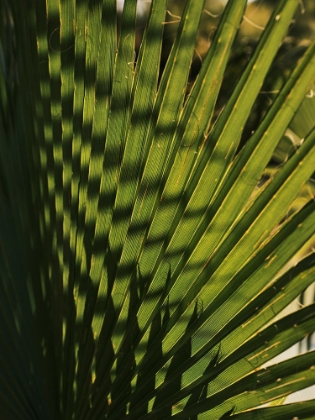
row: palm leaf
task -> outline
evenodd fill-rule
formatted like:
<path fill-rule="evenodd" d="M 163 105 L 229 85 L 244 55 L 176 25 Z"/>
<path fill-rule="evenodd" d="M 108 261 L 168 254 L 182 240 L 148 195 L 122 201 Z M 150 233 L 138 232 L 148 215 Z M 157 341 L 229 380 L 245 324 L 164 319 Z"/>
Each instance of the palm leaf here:
<path fill-rule="evenodd" d="M 221 111 L 219 95 L 246 7 L 246 0 L 228 1 L 194 84 L 188 88 L 199 24 L 204 12 L 204 2 L 187 0 L 166 63 L 162 63 L 164 28 L 167 22 L 166 1 L 153 0 L 139 50 L 137 44 L 137 2 L 126 1 L 121 15 L 117 11 L 115 0 L 92 0 L 84 2 L 69 0 L 28 0 L 22 4 L 1 2 L 0 84 L 1 88 L 0 223 L 1 345 L 1 413 L 3 418 L 30 419 L 150 419 L 289 418 L 313 418 L 314 402 L 259 407 L 271 402 L 281 404 L 287 395 L 315 384 L 313 351 L 265 368 L 264 364 L 315 331 L 314 303 L 281 318 L 281 312 L 314 281 L 315 259 L 311 252 L 290 269 L 288 263 L 314 235 L 315 205 L 311 197 L 292 212 L 292 205 L 314 172 L 315 129 L 309 120 L 299 132 L 299 118 L 306 118 L 311 107 L 306 96 L 314 82 L 315 43 L 311 41 L 252 133 L 245 141 L 241 136 L 298 6 L 299 0 L 279 1 L 244 70 Z M 267 183 L 262 181 L 271 159 L 276 156 L 288 128 L 303 137 Z"/>

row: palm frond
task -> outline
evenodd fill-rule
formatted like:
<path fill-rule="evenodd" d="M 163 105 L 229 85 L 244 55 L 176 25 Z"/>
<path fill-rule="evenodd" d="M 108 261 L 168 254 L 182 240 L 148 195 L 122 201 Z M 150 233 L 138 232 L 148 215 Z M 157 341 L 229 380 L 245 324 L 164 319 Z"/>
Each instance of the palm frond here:
<path fill-rule="evenodd" d="M 247 0 L 228 1 L 196 78 L 191 82 L 199 26 L 206 2 L 187 0 L 166 63 L 162 62 L 167 10 L 166 0 L 152 0 L 139 50 L 137 46 L 137 2 L 126 1 L 120 15 L 115 0 L 28 0 L 24 2 L 1 2 L 0 57 L 1 119 L 0 192 L 0 278 L 1 290 L 0 411 L 3 419 L 153 419 L 290 418 L 309 419 L 314 415 L 314 401 L 260 407 L 271 402 L 282 403 L 287 395 L 315 384 L 314 350 L 278 363 L 265 364 L 315 331 L 315 304 L 310 304 L 289 315 L 281 316 L 282 311 L 315 281 L 315 259 L 312 250 L 291 268 L 288 263 L 314 237 L 315 203 L 309 194 L 302 206 L 291 207 L 314 173 L 315 127 L 309 116 L 315 101 L 307 95 L 314 83 L 315 41 L 309 42 L 249 136 L 244 139 L 244 129 L 272 68 L 276 56 L 299 5 L 299 0 L 279 0 L 252 54 L 222 109 L 220 96 L 247 5 Z M 276 160 L 289 129 L 300 137 L 276 171 L 270 171 L 270 161 Z"/>

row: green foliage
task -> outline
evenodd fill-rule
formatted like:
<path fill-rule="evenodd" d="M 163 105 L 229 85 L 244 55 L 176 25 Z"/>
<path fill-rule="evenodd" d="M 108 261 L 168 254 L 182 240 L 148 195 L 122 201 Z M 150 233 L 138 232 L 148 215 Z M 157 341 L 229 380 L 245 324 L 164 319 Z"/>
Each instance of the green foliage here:
<path fill-rule="evenodd" d="M 314 172 L 315 135 L 314 122 L 309 120 L 300 134 L 298 116 L 305 107 L 312 112 L 306 96 L 314 82 L 315 42 L 310 43 L 284 77 L 278 91 L 248 134 L 244 129 L 267 81 L 280 45 L 299 5 L 299 0 L 279 0 L 246 65 L 222 108 L 222 83 L 227 84 L 231 56 L 246 7 L 247 0 L 228 1 L 192 87 L 190 78 L 199 23 L 205 9 L 202 1 L 187 0 L 166 64 L 161 62 L 167 5 L 165 0 L 153 0 L 139 50 L 137 49 L 136 2 L 126 1 L 121 17 L 117 15 L 116 0 L 26 0 L 22 2 L 2 0 L 0 39 L 1 135 L 0 174 L 0 315 L 1 323 L 0 394 L 1 418 L 10 420 L 53 419 L 137 419 L 218 419 L 230 417 L 245 419 L 313 418 L 315 400 L 279 406 L 288 394 L 315 384 L 314 350 L 266 368 L 264 364 L 315 331 L 315 303 L 274 321 L 276 316 L 314 281 L 315 255 L 311 252 L 291 268 L 288 263 L 314 235 L 315 203 L 311 196 L 292 212 L 292 205 Z M 287 133 L 288 126 L 300 139 L 264 184 L 265 174 L 277 147 Z M 256 408 L 273 401 L 269 407 Z"/>

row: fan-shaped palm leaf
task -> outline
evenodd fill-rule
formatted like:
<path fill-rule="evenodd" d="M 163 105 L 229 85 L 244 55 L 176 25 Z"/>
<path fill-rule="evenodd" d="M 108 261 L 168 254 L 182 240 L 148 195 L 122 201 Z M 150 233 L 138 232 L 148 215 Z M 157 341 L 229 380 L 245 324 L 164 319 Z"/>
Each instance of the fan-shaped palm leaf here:
<path fill-rule="evenodd" d="M 3 419 L 146 419 L 293 418 L 313 418 L 315 402 L 255 408 L 315 383 L 314 355 L 312 351 L 266 368 L 264 364 L 315 330 L 315 303 L 278 320 L 272 320 L 315 279 L 315 254 L 310 254 L 289 270 L 283 268 L 314 234 L 315 208 L 314 199 L 288 217 L 288 209 L 314 171 L 315 135 L 314 124 L 294 152 L 269 181 L 257 189 L 276 147 L 314 82 L 315 42 L 310 44 L 245 145 L 240 148 L 240 137 L 266 76 L 298 6 L 299 0 L 281 0 L 269 21 L 248 64 L 221 113 L 214 112 L 231 50 L 246 9 L 247 0 L 229 1 L 194 84 L 187 95 L 187 87 L 199 23 L 204 7 L 203 1 L 187 1 L 167 63 L 160 64 L 167 1 L 153 0 L 139 51 L 135 52 L 136 32 L 136 2 L 126 0 L 118 30 L 116 1 L 30 0 L 2 4 L 1 55 L 1 203 L 0 266 L 1 292 L 1 377 L 0 400 Z"/>

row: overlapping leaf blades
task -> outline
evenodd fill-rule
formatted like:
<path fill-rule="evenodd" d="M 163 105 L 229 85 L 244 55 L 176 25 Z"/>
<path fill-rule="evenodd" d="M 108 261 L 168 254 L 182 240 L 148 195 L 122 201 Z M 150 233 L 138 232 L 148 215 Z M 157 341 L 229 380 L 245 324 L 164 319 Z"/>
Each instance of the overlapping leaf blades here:
<path fill-rule="evenodd" d="M 276 147 L 314 80 L 315 42 L 309 46 L 258 127 L 240 151 L 238 147 L 242 130 L 283 37 L 299 4 L 298 0 L 280 1 L 262 35 L 251 60 L 214 125 L 210 125 L 231 49 L 246 7 L 246 0 L 228 2 L 197 79 L 186 98 L 186 89 L 203 2 L 187 1 L 169 58 L 162 70 L 160 61 L 166 10 L 165 1 L 154 0 L 139 51 L 135 53 L 136 25 L 136 2 L 125 1 L 118 38 L 116 1 L 26 1 L 22 12 L 18 5 L 3 5 L 5 16 L 1 40 L 11 39 L 21 51 L 16 58 L 18 78 L 12 72 L 5 47 L 1 46 L 1 216 L 0 255 L 2 340 L 1 369 L 8 378 L 0 387 L 3 416 L 25 419 L 39 418 L 90 419 L 212 419 L 233 416 L 242 418 L 287 415 L 310 418 L 315 402 L 247 411 L 315 383 L 313 351 L 264 370 L 260 366 L 315 330 L 314 304 L 273 323 L 272 319 L 314 280 L 315 264 L 313 253 L 288 271 L 281 271 L 292 257 L 314 234 L 315 206 L 312 200 L 297 213 L 286 217 L 290 205 L 314 171 L 315 131 L 313 127 L 295 153 L 257 194 L 256 187 Z"/>

